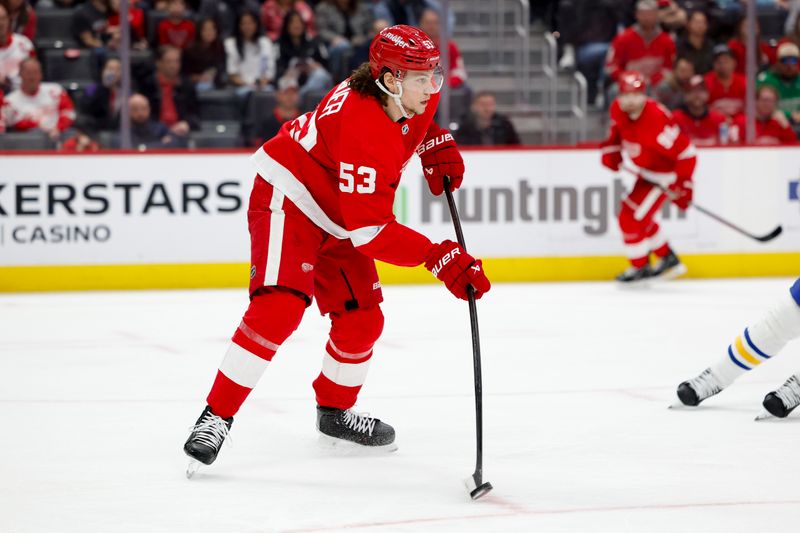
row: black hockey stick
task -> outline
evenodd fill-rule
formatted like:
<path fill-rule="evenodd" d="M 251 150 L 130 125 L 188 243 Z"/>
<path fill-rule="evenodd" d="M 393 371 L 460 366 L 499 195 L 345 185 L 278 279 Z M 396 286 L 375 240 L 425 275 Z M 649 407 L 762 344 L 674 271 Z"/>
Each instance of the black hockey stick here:
<path fill-rule="evenodd" d="M 470 479 L 465 480 L 472 499 L 476 500 L 493 489 L 491 483 L 483 481 L 482 460 L 482 387 L 480 345 L 477 310 L 473 287 L 468 285 L 467 290 L 471 327 L 473 354 L 476 421 L 476 468 Z M 458 242 L 466 251 L 466 246 L 461 225 L 453 195 L 449 188 L 450 184 L 449 177 L 445 176 L 444 181 L 444 189 L 455 230 Z"/>
<path fill-rule="evenodd" d="M 715 220 L 735 231 L 759 242 L 768 242 L 779 236 L 782 232 L 782 226 L 780 225 L 767 234 L 760 236 L 753 234 L 699 205 L 692 201 L 689 206 L 694 208 L 698 211 Z M 674 200 L 674 195 L 667 189 L 661 185 L 646 179 L 645 181 L 659 188 L 670 200 Z M 623 169 L 634 176 L 638 177 L 641 175 L 629 167 L 623 166 Z"/>

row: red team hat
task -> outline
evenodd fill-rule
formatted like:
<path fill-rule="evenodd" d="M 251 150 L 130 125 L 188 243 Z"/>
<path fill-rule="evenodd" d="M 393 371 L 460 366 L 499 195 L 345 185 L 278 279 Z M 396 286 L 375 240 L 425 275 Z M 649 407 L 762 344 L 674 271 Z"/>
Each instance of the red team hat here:
<path fill-rule="evenodd" d="M 440 58 L 439 49 L 427 35 L 419 29 L 405 25 L 395 25 L 381 31 L 373 40 L 370 46 L 369 58 L 371 73 L 376 80 L 384 68 L 388 68 L 395 74 L 399 71 L 413 70 L 418 71 L 434 70 L 439 66 Z"/>
<path fill-rule="evenodd" d="M 618 83 L 620 94 L 633 93 L 640 93 L 644 94 L 646 91 L 646 83 L 642 74 L 637 71 L 625 71 L 620 75 Z"/>

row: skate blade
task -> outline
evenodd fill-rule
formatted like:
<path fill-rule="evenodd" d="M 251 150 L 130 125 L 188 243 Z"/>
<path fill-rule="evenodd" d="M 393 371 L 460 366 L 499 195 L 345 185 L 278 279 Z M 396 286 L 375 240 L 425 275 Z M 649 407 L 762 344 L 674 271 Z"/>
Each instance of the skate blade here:
<path fill-rule="evenodd" d="M 363 456 L 384 455 L 396 451 L 398 448 L 396 442 L 381 446 L 366 446 L 349 441 L 332 437 L 319 432 L 318 437 L 318 441 L 320 448 L 337 456 Z"/>
<path fill-rule="evenodd" d="M 766 410 L 761 410 L 761 411 L 754 419 L 754 421 L 760 421 L 772 418 L 776 418 Z"/>
<path fill-rule="evenodd" d="M 186 475 L 187 479 L 191 479 L 198 471 L 201 466 L 200 462 L 195 460 L 191 460 L 187 467 L 186 471 Z"/>
<path fill-rule="evenodd" d="M 614 281 L 618 287 L 623 290 L 644 290 L 649 289 L 654 278 L 647 278 L 635 281 L 624 282 L 617 280 Z"/>
<path fill-rule="evenodd" d="M 660 275 L 651 279 L 657 280 L 661 280 L 666 281 L 675 279 L 687 273 L 688 269 L 683 263 L 679 263 L 679 264 L 672 268 L 666 271 Z"/>

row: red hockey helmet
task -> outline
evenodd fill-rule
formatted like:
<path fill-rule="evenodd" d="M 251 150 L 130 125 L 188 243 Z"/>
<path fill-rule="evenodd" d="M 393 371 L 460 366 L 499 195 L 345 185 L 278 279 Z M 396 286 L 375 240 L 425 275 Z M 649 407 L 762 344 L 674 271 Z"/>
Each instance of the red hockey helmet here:
<path fill-rule="evenodd" d="M 373 78 L 377 79 L 384 68 L 389 68 L 395 75 L 400 71 L 410 70 L 421 71 L 435 70 L 440 64 L 440 53 L 438 48 L 434 43 L 425 33 L 418 29 L 407 25 L 396 25 L 384 29 L 374 38 L 370 46 L 369 57 L 370 68 Z"/>
<path fill-rule="evenodd" d="M 618 82 L 619 90 L 620 94 L 633 93 L 640 93 L 644 94 L 646 91 L 646 83 L 643 75 L 637 71 L 625 71 L 620 76 Z"/>

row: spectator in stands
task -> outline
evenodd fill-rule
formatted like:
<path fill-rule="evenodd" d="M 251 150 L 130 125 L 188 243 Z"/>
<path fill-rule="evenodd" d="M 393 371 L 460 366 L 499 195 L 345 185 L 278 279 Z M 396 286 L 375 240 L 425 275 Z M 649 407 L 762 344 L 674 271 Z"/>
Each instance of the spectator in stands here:
<path fill-rule="evenodd" d="M 787 42 L 780 45 L 777 54 L 778 59 L 774 67 L 768 71 L 762 72 L 758 77 L 758 86 L 768 85 L 775 88 L 779 97 L 778 106 L 792 123 L 800 125 L 800 79 L 798 65 L 800 57 L 800 49 L 793 43 Z"/>
<path fill-rule="evenodd" d="M 756 118 L 755 122 L 756 132 L 754 143 L 761 145 L 796 144 L 798 138 L 785 115 L 777 107 L 779 95 L 776 89 L 770 85 L 763 85 L 757 89 L 756 102 Z M 744 143 L 746 137 L 746 117 L 742 114 L 735 119 L 731 137 Z"/>
<path fill-rule="evenodd" d="M 168 17 L 160 22 L 158 26 L 158 39 L 157 41 L 159 46 L 168 45 L 184 50 L 193 43 L 195 36 L 195 25 L 187 16 L 185 0 L 169 0 L 167 13 Z"/>
<path fill-rule="evenodd" d="M 779 46 L 786 42 L 791 42 L 800 47 L 800 17 L 796 17 L 793 24 L 788 30 L 785 36 L 778 42 Z M 800 8 L 800 2 L 797 2 L 798 7 Z"/>
<path fill-rule="evenodd" d="M 496 112 L 496 101 L 493 93 L 482 91 L 476 94 L 471 105 L 470 113 L 462 119 L 461 123 L 455 133 L 455 138 L 458 144 L 463 145 L 520 145 L 520 139 L 511 121 L 503 115 Z"/>
<path fill-rule="evenodd" d="M 266 88 L 275 78 L 276 56 L 273 44 L 261 32 L 259 20 L 255 12 L 245 11 L 239 15 L 233 36 L 225 39 L 224 44 L 227 60 L 227 73 L 230 83 L 239 88 L 245 93 L 256 88 Z"/>
<path fill-rule="evenodd" d="M 20 88 L 5 96 L 4 111 L 6 123 L 9 130 L 21 131 L 40 130 L 48 134 L 51 139 L 58 140 L 62 133 L 70 127 L 75 119 L 74 105 L 66 91 L 57 83 L 42 82 L 42 70 L 39 61 L 34 58 L 27 58 L 20 66 L 20 75 L 21 81 Z"/>
<path fill-rule="evenodd" d="M 91 125 L 83 121 L 79 117 L 74 124 L 69 134 L 59 148 L 59 151 L 66 152 L 95 152 L 99 151 L 99 143 L 91 137 L 91 133 L 92 129 Z"/>
<path fill-rule="evenodd" d="M 456 88 L 464 86 L 467 76 L 466 68 L 462 57 L 460 51 L 452 38 L 448 43 L 449 65 L 449 74 L 448 78 L 450 88 Z M 437 46 L 440 46 L 440 18 L 438 13 L 434 10 L 428 8 L 423 11 L 420 17 L 419 28 L 429 36 Z"/>
<path fill-rule="evenodd" d="M 0 91 L 8 92 L 19 87 L 20 82 L 19 73 L 20 64 L 27 58 L 35 56 L 34 44 L 24 35 L 12 33 L 10 19 L 7 8 L 0 3 Z"/>
<path fill-rule="evenodd" d="M 0 134 L 4 134 L 6 130 L 6 122 L 4 104 L 4 93 L 2 89 L 0 89 Z"/>
<path fill-rule="evenodd" d="M 327 61 L 327 51 L 318 37 L 310 38 L 306 35 L 304 22 L 297 12 L 290 11 L 284 19 L 284 26 L 277 45 L 279 49 L 279 58 L 277 64 L 277 77 L 293 76 L 299 83 L 301 99 L 306 93 L 322 91 L 331 87 L 333 83 L 332 77 L 326 69 Z"/>
<path fill-rule="evenodd" d="M 81 114 L 88 120 L 86 127 L 95 131 L 100 130 L 108 130 L 118 126 L 119 113 L 123 102 L 120 94 L 121 88 L 121 61 L 116 58 L 108 58 L 103 67 L 99 83 L 93 83 L 85 89 L 81 105 Z"/>
<path fill-rule="evenodd" d="M 77 42 L 85 48 L 102 49 L 110 37 L 108 30 L 108 19 L 110 8 L 110 0 L 87 0 L 87 2 L 77 7 L 73 12 L 72 29 L 73 34 Z"/>
<path fill-rule="evenodd" d="M 129 100 L 129 105 L 131 124 L 131 140 L 133 147 L 141 151 L 152 148 L 173 148 L 186 146 L 186 137 L 176 135 L 163 123 L 151 118 L 151 109 L 147 98 L 141 94 L 133 94 Z M 119 146 L 119 142 L 117 139 L 114 145 Z"/>
<path fill-rule="evenodd" d="M 747 19 L 744 18 L 738 23 L 736 35 L 728 41 L 727 45 L 736 61 L 736 73 L 744 74 L 746 70 L 746 63 L 747 23 Z M 756 39 L 759 51 L 756 58 L 756 68 L 759 70 L 775 62 L 775 50 L 766 42 L 761 39 L 759 26 L 756 20 Z"/>
<path fill-rule="evenodd" d="M 143 9 L 137 6 L 135 1 L 129 1 L 128 13 L 131 45 L 133 49 L 142 50 L 147 49 L 148 45 L 146 38 L 145 23 L 145 15 Z M 108 47 L 112 49 L 119 49 L 118 43 L 121 37 L 120 18 L 120 0 L 110 0 L 109 8 L 108 25 L 107 31 L 109 35 L 109 43 Z"/>
<path fill-rule="evenodd" d="M 390 26 L 389 21 L 385 19 L 378 18 L 373 21 L 371 32 L 366 42 L 359 46 L 353 48 L 353 52 L 350 58 L 348 71 L 352 71 L 358 68 L 363 63 L 369 61 L 369 51 L 370 45 L 374 37 L 382 30 Z"/>
<path fill-rule="evenodd" d="M 673 117 L 683 132 L 687 134 L 696 146 L 706 146 L 729 143 L 727 131 L 727 117 L 718 111 L 712 110 L 708 107 L 709 94 L 703 77 L 699 75 L 694 75 L 691 80 L 682 106 L 673 111 Z"/>
<path fill-rule="evenodd" d="M 539 0 L 534 2 L 530 9 L 531 26 L 531 30 L 535 33 L 553 32 L 559 30 L 559 4 L 558 0 Z"/>
<path fill-rule="evenodd" d="M 675 0 L 658 0 L 659 16 L 659 22 L 664 30 L 672 33 L 676 33 L 684 29 L 687 23 L 688 19 L 687 11 L 680 6 Z"/>
<path fill-rule="evenodd" d="M 195 88 L 189 79 L 181 76 L 181 49 L 169 46 L 162 46 L 157 50 L 156 71 L 150 78 L 143 83 L 140 91 L 147 98 L 155 117 L 169 128 L 171 133 L 178 137 L 185 138 L 191 129 L 199 129 L 199 110 Z"/>
<path fill-rule="evenodd" d="M 588 86 L 588 102 L 594 103 L 604 82 L 604 64 L 611 41 L 617 35 L 617 27 L 623 21 L 624 0 L 562 0 L 559 7 L 561 18 L 560 26 L 561 32 L 561 39 L 564 44 L 563 53 L 559 63 L 559 68 L 566 69 L 576 67 L 586 78 Z"/>
<path fill-rule="evenodd" d="M 11 24 L 11 32 L 23 35 L 33 42 L 36 35 L 36 23 L 37 19 L 35 10 L 27 0 L 0 0 L 0 4 L 4 5 L 10 18 Z"/>
<path fill-rule="evenodd" d="M 686 58 L 677 58 L 673 71 L 660 82 L 654 89 L 655 98 L 670 110 L 675 109 L 683 104 L 685 95 L 690 85 L 690 81 L 695 74 L 694 67 L 692 63 Z"/>
<path fill-rule="evenodd" d="M 300 113 L 300 99 L 297 81 L 294 77 L 284 77 L 279 79 L 277 85 L 277 90 L 275 94 L 276 101 L 276 105 L 269 116 L 260 121 L 257 131 L 255 133 L 255 138 L 251 140 L 250 144 L 254 146 L 259 146 L 265 141 L 275 136 L 283 124 L 298 117 Z"/>
<path fill-rule="evenodd" d="M 709 101 L 711 108 L 721 112 L 731 119 L 744 111 L 746 92 L 746 80 L 744 76 L 736 71 L 736 61 L 730 49 L 724 43 L 714 47 L 713 70 L 705 75 L 705 82 L 710 94 Z"/>
<path fill-rule="evenodd" d="M 369 7 L 360 0 L 322 0 L 315 9 L 315 19 L 318 32 L 323 43 L 327 46 L 329 54 L 328 67 L 335 81 L 339 81 L 346 76 L 347 59 L 352 52 L 353 46 L 359 46 L 366 42 L 371 30 L 373 19 L 373 14 Z"/>
<path fill-rule="evenodd" d="M 675 55 L 675 45 L 670 36 L 660 29 L 658 21 L 658 5 L 656 0 L 637 0 L 636 5 L 636 23 L 616 36 L 611 44 L 606 62 L 606 71 L 609 78 L 615 82 L 623 71 L 634 70 L 641 72 L 645 78 L 650 88 L 655 87 L 672 68 Z M 616 82 L 609 92 L 609 103 L 617 91 Z"/>
<path fill-rule="evenodd" d="M 433 9 L 441 14 L 442 10 L 438 1 L 434 0 L 374 0 L 371 6 L 374 18 L 381 18 L 389 21 L 390 25 L 403 24 L 411 26 L 418 26 L 421 15 L 424 9 L 429 8 Z"/>
<path fill-rule="evenodd" d="M 6 133 L 6 121 L 5 100 L 6 96 L 2 89 L 0 89 L 0 134 Z"/>
<path fill-rule="evenodd" d="M 226 71 L 226 55 L 224 46 L 219 36 L 217 22 L 212 18 L 206 18 L 198 22 L 197 29 L 198 36 L 192 45 L 185 51 L 182 64 L 183 72 L 194 84 L 198 92 L 222 87 L 225 83 Z"/>
<path fill-rule="evenodd" d="M 314 37 L 316 34 L 315 22 L 313 9 L 303 0 L 266 0 L 261 7 L 261 19 L 264 31 L 268 38 L 273 41 L 277 41 L 280 36 L 286 14 L 291 10 L 296 11 L 304 21 L 307 31 L 309 37 Z"/>
<path fill-rule="evenodd" d="M 696 74 L 703 75 L 711 70 L 713 61 L 713 44 L 708 36 L 708 20 L 706 14 L 701 11 L 693 11 L 689 15 L 684 34 L 677 40 L 677 56 L 685 58 L 692 62 Z"/>

